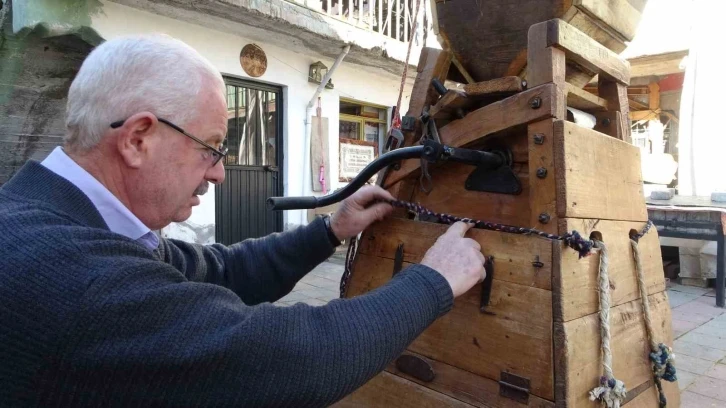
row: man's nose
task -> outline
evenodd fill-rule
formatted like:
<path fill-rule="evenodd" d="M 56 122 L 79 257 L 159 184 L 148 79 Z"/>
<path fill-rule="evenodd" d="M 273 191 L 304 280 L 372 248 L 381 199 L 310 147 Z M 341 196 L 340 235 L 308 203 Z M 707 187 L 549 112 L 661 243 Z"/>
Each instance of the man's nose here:
<path fill-rule="evenodd" d="M 209 182 L 215 184 L 220 184 L 224 181 L 225 177 L 225 171 L 222 159 L 219 162 L 209 169 L 206 175 L 205 179 Z"/>

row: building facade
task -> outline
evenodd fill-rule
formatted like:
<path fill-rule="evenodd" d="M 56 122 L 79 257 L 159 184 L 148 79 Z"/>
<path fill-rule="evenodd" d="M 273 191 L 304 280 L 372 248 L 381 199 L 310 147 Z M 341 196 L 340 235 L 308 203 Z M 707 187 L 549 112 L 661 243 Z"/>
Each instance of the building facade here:
<path fill-rule="evenodd" d="M 229 115 L 227 177 L 224 184 L 208 191 L 187 222 L 172 225 L 159 232 L 164 236 L 202 243 L 229 243 L 308 223 L 308 211 L 272 212 L 264 206 L 269 195 L 321 195 L 342 187 L 368 161 L 379 154 L 399 95 L 409 39 L 413 40 L 409 61 L 415 66 L 424 41 L 430 46 L 438 47 L 435 35 L 423 35 L 431 19 L 428 1 L 419 2 L 426 11 L 418 14 L 417 29 L 413 30 L 415 1 L 305 1 L 245 1 L 217 0 L 193 3 L 179 0 L 119 0 L 115 1 L 39 0 L 30 1 L 4 0 L 5 13 L 12 7 L 12 32 L 6 15 L 4 37 L 13 40 L 43 28 L 60 31 L 54 36 L 67 36 L 93 43 L 131 34 L 164 33 L 184 41 L 211 61 L 222 73 L 227 84 Z M 63 95 L 55 103 L 52 129 L 43 129 L 53 137 L 33 146 L 29 130 L 0 132 L 0 139 L 19 152 L 13 159 L 16 166 L 27 158 L 41 160 L 54 146 L 61 143 Z M 6 87 L 0 109 L 9 110 L 25 85 L 15 82 L 16 86 Z M 401 112 L 405 114 L 416 68 L 410 64 L 401 99 Z M 315 97 L 320 82 L 310 77 L 313 69 L 333 71 L 330 84 Z M 30 107 L 14 116 L 23 123 L 37 121 Z M 58 3 L 83 3 L 84 7 L 75 7 L 77 14 L 65 14 L 69 8 Z M 24 44 L 28 59 L 32 58 L 30 50 L 42 47 L 43 35 L 37 44 Z M 65 81 L 66 90 L 72 79 L 72 72 Z"/>

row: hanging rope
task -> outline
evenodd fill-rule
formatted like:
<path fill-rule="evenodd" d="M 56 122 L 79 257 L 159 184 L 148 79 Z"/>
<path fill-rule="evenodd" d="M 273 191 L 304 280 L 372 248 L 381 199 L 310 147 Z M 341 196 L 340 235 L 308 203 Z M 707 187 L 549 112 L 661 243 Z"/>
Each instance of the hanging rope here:
<path fill-rule="evenodd" d="M 601 347 L 603 371 L 600 381 L 600 385 L 590 392 L 590 401 L 600 400 L 605 403 L 608 408 L 619 408 L 626 397 L 627 391 L 624 383 L 614 377 L 612 366 L 612 352 L 610 348 L 610 296 L 609 294 L 610 286 L 608 274 L 608 263 L 609 259 L 606 247 L 602 241 L 594 240 L 594 246 L 600 250 L 599 280 L 600 321 L 601 337 Z"/>
<path fill-rule="evenodd" d="M 667 400 L 662 387 L 661 378 L 672 383 L 677 380 L 674 362 L 675 357 L 672 353 L 672 349 L 662 343 L 657 344 L 655 341 L 655 335 L 653 330 L 648 297 L 638 244 L 638 239 L 643 235 L 634 235 L 630 241 L 636 266 L 637 278 L 643 310 L 647 336 L 651 351 L 650 356 L 655 383 L 659 394 L 659 407 L 664 408 L 667 404 Z"/>
<path fill-rule="evenodd" d="M 418 22 L 418 12 L 419 14 L 421 0 L 417 0 L 416 7 L 413 17 L 414 17 L 412 29 L 411 29 L 406 58 L 404 62 L 404 68 L 399 89 L 399 93 L 392 125 L 392 128 L 400 129 L 401 123 L 400 107 L 401 105 L 403 91 L 407 77 L 407 73 L 409 64 L 409 60 L 413 42 L 414 34 L 416 30 Z"/>

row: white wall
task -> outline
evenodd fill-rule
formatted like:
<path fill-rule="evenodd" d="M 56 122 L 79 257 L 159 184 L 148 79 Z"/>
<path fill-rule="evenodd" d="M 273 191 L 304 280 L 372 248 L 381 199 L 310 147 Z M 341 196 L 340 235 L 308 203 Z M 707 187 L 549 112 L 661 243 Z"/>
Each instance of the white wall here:
<path fill-rule="evenodd" d="M 283 130 L 285 159 L 284 164 L 284 181 L 285 195 L 312 195 L 310 181 L 310 167 L 303 169 L 304 153 L 310 149 L 304 145 L 306 107 L 316 88 L 316 84 L 307 82 L 309 65 L 319 60 L 331 68 L 334 60 L 312 55 L 303 55 L 260 42 L 256 42 L 267 54 L 268 66 L 266 73 L 261 78 L 249 78 L 263 82 L 283 86 L 284 108 L 285 117 Z M 239 64 L 239 55 L 242 47 L 253 41 L 237 36 L 168 18 L 114 3 L 103 2 L 103 12 L 93 17 L 92 26 L 103 38 L 110 39 L 122 35 L 157 32 L 164 33 L 184 41 L 210 60 L 223 74 L 249 79 Z M 329 118 L 331 177 L 331 188 L 337 188 L 338 160 L 338 118 L 339 98 L 343 97 L 386 106 L 395 105 L 401 79 L 382 73 L 376 73 L 348 64 L 344 60 L 332 77 L 335 89 L 322 91 L 322 115 Z M 214 193 L 211 189 L 202 199 L 203 203 L 194 210 L 188 224 L 202 226 L 214 224 Z M 291 211 L 284 214 L 284 221 L 286 228 L 307 223 L 306 211 Z M 406 112 L 415 70 L 409 70 L 409 80 L 402 101 L 401 111 Z M 303 186 L 303 171 L 308 172 L 308 183 Z M 176 227 L 164 232 L 175 237 Z M 188 239 L 187 235 L 180 232 L 178 237 Z"/>

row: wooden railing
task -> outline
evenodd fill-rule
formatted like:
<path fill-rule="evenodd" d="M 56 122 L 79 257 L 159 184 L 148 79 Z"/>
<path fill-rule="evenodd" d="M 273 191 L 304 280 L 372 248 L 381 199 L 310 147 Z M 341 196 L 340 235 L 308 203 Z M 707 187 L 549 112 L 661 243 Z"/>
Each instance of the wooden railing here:
<path fill-rule="evenodd" d="M 329 16 L 349 23 L 366 30 L 372 31 L 403 42 L 407 42 L 416 34 L 412 32 L 416 4 L 415 0 L 287 0 Z M 423 29 L 422 25 L 423 12 L 418 12 L 419 22 L 416 31 L 420 33 Z M 420 7 L 425 8 L 427 1 L 420 1 Z"/>

